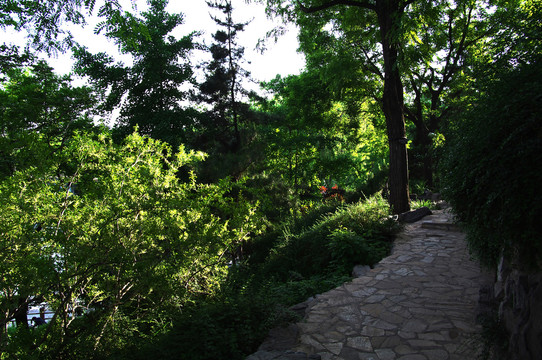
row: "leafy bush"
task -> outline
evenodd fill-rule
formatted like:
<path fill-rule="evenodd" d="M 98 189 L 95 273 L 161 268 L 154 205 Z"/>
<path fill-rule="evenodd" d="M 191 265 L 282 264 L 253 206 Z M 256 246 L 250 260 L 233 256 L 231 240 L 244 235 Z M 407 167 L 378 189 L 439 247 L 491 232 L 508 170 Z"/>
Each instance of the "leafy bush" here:
<path fill-rule="evenodd" d="M 284 222 L 276 224 L 270 224 L 265 233 L 260 236 L 255 237 L 249 245 L 250 255 L 248 262 L 252 265 L 262 264 L 268 260 L 270 253 L 276 251 L 275 247 L 280 247 L 284 239 L 283 234 L 285 230 L 294 233 L 300 233 L 312 226 L 323 216 L 334 213 L 341 204 L 339 201 L 328 201 L 324 202 L 316 202 L 302 214 L 291 214 Z M 268 211 L 264 213 L 268 216 Z"/>
<path fill-rule="evenodd" d="M 167 360 L 179 359 L 196 360 L 232 359 L 244 359 L 248 354 L 253 353 L 262 342 L 271 328 L 299 320 L 298 315 L 289 309 L 290 306 L 302 302 L 310 296 L 327 291 L 347 281 L 347 277 L 314 276 L 310 278 L 284 282 L 264 281 L 236 288 L 226 284 L 221 295 L 217 298 L 207 300 L 186 309 L 176 317 L 173 328 L 156 341 L 132 346 L 117 354 L 114 358 L 135 360 L 148 358 Z"/>
<path fill-rule="evenodd" d="M 107 134 L 88 136 L 79 134 L 66 143 L 56 162 L 51 162 L 43 168 L 35 167 L 18 172 L 0 183 L 0 248 L 5 249 L 0 267 L 0 273 L 11 275 L 0 280 L 0 350 L 15 343 L 17 339 L 3 336 L 4 324 L 14 318 L 23 303 L 30 307 L 35 302 L 47 302 L 55 314 L 48 324 L 46 334 L 37 339 L 27 357 L 58 358 L 98 358 L 138 341 L 147 341 L 161 331 L 178 309 L 199 298 L 217 293 L 228 272 L 228 261 L 233 260 L 236 249 L 249 238 L 263 230 L 255 205 L 245 200 L 241 194 L 232 196 L 232 184 L 228 179 L 212 185 L 198 184 L 193 176 L 185 183 L 176 176 L 181 166 L 201 159 L 204 155 L 179 149 L 173 156 L 170 148 L 163 143 L 134 133 L 121 145 L 115 145 Z M 84 314 L 81 318 L 73 318 L 72 311 Z"/>
<path fill-rule="evenodd" d="M 327 245 L 331 258 L 331 264 L 339 268 L 344 269 L 350 265 L 355 263 L 368 264 L 374 262 L 371 255 L 370 250 L 363 236 L 358 235 L 353 231 L 341 226 L 340 228 L 334 229 L 328 237 L 329 241 Z"/>
<path fill-rule="evenodd" d="M 268 258 L 264 265 L 266 273 L 275 278 L 285 280 L 289 279 L 292 271 L 306 277 L 317 274 L 333 273 L 337 268 L 337 260 L 340 252 L 339 248 L 343 248 L 342 253 L 350 245 L 340 244 L 339 234 L 331 235 L 339 229 L 351 232 L 363 238 L 368 250 L 366 254 L 359 257 L 350 256 L 348 260 L 340 259 L 343 263 L 342 271 L 348 273 L 355 264 L 374 264 L 389 252 L 392 236 L 397 229 L 397 224 L 388 219 L 389 211 L 388 204 L 378 195 L 363 202 L 343 206 L 338 208 L 336 212 L 324 214 L 311 225 L 301 228 L 297 226 L 286 226 L 276 246 L 272 249 Z M 337 256 L 334 260 L 330 251 L 330 246 L 335 248 Z"/>
<path fill-rule="evenodd" d="M 468 231 L 468 240 L 473 251 L 486 264 L 495 265 L 501 252 L 528 267 L 540 266 L 542 258 L 542 243 L 540 239 L 542 224 L 540 217 L 542 210 L 541 194 L 542 174 L 540 167 L 542 163 L 542 96 L 542 63 L 521 66 L 505 74 L 485 88 L 480 101 L 465 114 L 455 129 L 450 134 L 446 154 L 441 164 L 443 192 Z"/>
<path fill-rule="evenodd" d="M 431 201 L 432 200 L 411 200 L 411 209 L 414 210 L 422 207 L 426 207 L 432 210 L 436 210 L 439 209 L 439 204 Z"/>
<path fill-rule="evenodd" d="M 132 348 L 122 354 L 124 358 L 135 359 L 185 359 L 189 360 L 236 359 L 241 359 L 254 348 L 258 346 L 269 327 L 268 323 L 272 310 L 269 306 L 269 301 L 264 298 L 256 298 L 241 297 L 224 301 L 204 302 L 193 308 L 188 309 L 177 316 L 174 327 L 157 342 L 148 343 L 141 347 Z"/>

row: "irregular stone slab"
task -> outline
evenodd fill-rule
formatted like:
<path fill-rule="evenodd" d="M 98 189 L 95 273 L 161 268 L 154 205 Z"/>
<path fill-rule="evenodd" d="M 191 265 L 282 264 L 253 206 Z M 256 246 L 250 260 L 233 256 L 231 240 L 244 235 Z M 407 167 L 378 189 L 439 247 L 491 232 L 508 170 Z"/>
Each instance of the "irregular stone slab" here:
<path fill-rule="evenodd" d="M 381 360 L 393 360 L 396 358 L 396 354 L 390 349 L 378 349 L 374 352 L 378 355 L 378 359 Z"/>
<path fill-rule="evenodd" d="M 359 350 L 368 352 L 372 352 L 373 350 L 369 337 L 360 336 L 356 337 L 347 339 L 347 341 L 346 345 L 352 348 Z"/>
<path fill-rule="evenodd" d="M 365 275 L 367 272 L 371 270 L 370 266 L 366 265 L 355 265 L 352 272 L 352 277 L 357 278 Z"/>
<path fill-rule="evenodd" d="M 321 360 L 321 356 L 316 354 L 311 355 L 301 352 L 287 351 L 283 352 L 279 351 L 259 351 L 246 358 L 246 360 Z"/>

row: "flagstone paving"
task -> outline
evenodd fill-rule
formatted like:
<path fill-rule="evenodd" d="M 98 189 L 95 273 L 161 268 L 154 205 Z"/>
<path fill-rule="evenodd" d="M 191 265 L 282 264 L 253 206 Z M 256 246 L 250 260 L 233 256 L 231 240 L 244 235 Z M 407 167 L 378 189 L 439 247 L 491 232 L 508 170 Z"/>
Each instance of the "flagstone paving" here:
<path fill-rule="evenodd" d="M 267 359 L 306 359 L 341 360 L 463 360 L 476 359 L 481 349 L 480 340 L 480 327 L 476 322 L 479 289 L 485 277 L 478 264 L 470 259 L 465 241 L 465 235 L 457 229 L 451 220 L 451 213 L 440 209 L 417 223 L 406 225 L 395 241 L 392 253 L 364 275 L 317 297 L 310 305 L 303 320 L 296 324 L 296 337 L 291 339 L 289 355 L 267 356 Z M 249 359 L 265 359 L 264 351 L 252 355 Z"/>

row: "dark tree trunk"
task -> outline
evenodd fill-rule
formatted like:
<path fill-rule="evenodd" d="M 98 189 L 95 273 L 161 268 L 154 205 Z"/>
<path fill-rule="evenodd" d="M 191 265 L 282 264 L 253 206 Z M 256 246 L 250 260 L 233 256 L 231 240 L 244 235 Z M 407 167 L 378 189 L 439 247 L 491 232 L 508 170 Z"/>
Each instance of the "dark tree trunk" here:
<path fill-rule="evenodd" d="M 21 297 L 20 297 L 18 301 L 18 306 L 17 311 L 15 315 L 15 320 L 17 328 L 18 327 L 28 327 L 28 322 L 27 318 L 28 310 L 28 303 L 25 298 Z"/>
<path fill-rule="evenodd" d="M 379 22 L 384 63 L 384 75 L 383 110 L 386 121 L 389 146 L 390 166 L 389 185 L 390 193 L 389 202 L 395 215 L 410 210 L 408 182 L 408 161 L 406 145 L 407 144 L 403 108 L 403 88 L 397 62 L 398 58 L 398 46 L 392 38 L 393 25 L 397 25 L 397 19 L 402 16 L 402 10 L 398 1 L 378 1 L 377 6 L 377 13 Z"/>
<path fill-rule="evenodd" d="M 416 170 L 416 176 L 424 180 L 427 187 L 431 189 L 433 185 L 433 161 L 431 151 L 431 145 L 432 141 L 429 135 L 430 131 L 421 120 L 419 121 L 413 121 L 416 127 L 416 134 L 415 143 L 417 146 L 417 150 L 419 158 L 421 161 L 421 168 Z"/>
<path fill-rule="evenodd" d="M 432 188 L 433 186 L 433 161 L 431 151 L 431 140 L 428 133 L 424 133 L 419 140 L 421 147 L 422 155 L 421 153 L 422 161 L 422 178 L 425 182 L 427 187 Z"/>

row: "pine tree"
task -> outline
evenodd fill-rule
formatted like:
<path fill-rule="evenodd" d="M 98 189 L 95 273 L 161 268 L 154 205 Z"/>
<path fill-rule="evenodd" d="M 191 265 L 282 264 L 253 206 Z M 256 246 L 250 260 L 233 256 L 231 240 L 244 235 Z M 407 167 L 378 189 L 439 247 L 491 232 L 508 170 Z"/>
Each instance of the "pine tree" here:
<path fill-rule="evenodd" d="M 218 141 L 227 152 L 236 152 L 241 147 L 241 135 L 239 127 L 240 120 L 247 106 L 241 102 L 242 96 L 248 93 L 241 85 L 242 80 L 249 78 L 250 74 L 242 66 L 245 48 L 237 43 L 238 33 L 243 31 L 249 22 L 241 23 L 235 23 L 232 16 L 233 8 L 230 0 L 218 0 L 216 1 L 206 1 L 209 7 L 221 12 L 222 16 L 211 16 L 219 28 L 213 35 L 214 42 L 208 49 L 212 56 L 212 60 L 206 65 L 207 73 L 204 82 L 199 85 L 199 93 L 196 100 L 209 104 L 210 108 L 206 113 L 206 119 L 203 124 L 205 134 Z"/>

